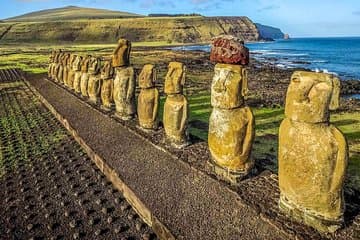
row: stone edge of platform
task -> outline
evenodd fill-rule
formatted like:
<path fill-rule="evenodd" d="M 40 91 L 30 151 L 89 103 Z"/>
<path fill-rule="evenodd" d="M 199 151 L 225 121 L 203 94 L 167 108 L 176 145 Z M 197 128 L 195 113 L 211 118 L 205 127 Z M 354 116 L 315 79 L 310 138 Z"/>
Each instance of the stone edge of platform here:
<path fill-rule="evenodd" d="M 155 216 L 151 212 L 140 199 L 136 195 L 126 184 L 120 177 L 116 172 L 116 171 L 109 166 L 104 159 L 103 159 L 89 146 L 86 143 L 77 132 L 61 114 L 38 92 L 36 88 L 31 85 L 25 78 L 21 78 L 24 82 L 40 101 L 58 120 L 70 133 L 74 138 L 83 148 L 86 152 L 90 158 L 96 165 L 103 174 L 111 181 L 115 188 L 122 192 L 125 198 L 135 210 L 144 221 L 146 223 L 150 226 L 158 237 L 163 240 L 169 240 L 176 239 L 167 227 Z"/>

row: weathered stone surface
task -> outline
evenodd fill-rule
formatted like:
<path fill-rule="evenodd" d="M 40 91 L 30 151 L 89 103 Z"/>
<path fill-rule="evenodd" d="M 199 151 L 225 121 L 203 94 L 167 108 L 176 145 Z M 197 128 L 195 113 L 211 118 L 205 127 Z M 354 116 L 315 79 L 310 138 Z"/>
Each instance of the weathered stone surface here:
<path fill-rule="evenodd" d="M 112 65 L 111 61 L 106 61 L 101 71 L 101 82 L 102 80 L 101 87 L 101 95 L 102 105 L 106 110 L 110 110 L 113 107 L 114 103 L 113 97 L 114 81 L 113 77 L 114 75 L 114 69 Z"/>
<path fill-rule="evenodd" d="M 61 50 L 60 50 L 58 51 L 57 51 L 55 56 L 53 70 L 52 75 L 52 79 L 55 81 L 57 81 L 57 77 L 60 65 Z"/>
<path fill-rule="evenodd" d="M 249 63 L 249 49 L 244 46 L 244 42 L 240 39 L 229 35 L 222 35 L 213 39 L 211 50 L 210 59 L 212 62 L 221 63 L 233 64 L 248 65 Z"/>
<path fill-rule="evenodd" d="M 211 91 L 211 106 L 222 109 L 232 109 L 240 107 L 244 105 L 244 97 L 248 91 L 248 78 L 247 69 L 239 65 L 223 64 L 217 64 L 215 67 L 215 74 L 212 82 Z"/>
<path fill-rule="evenodd" d="M 55 79 L 57 82 L 61 82 L 63 78 L 63 66 L 62 62 L 63 63 L 64 54 L 62 51 L 59 55 L 58 59 L 57 68 L 57 74 Z"/>
<path fill-rule="evenodd" d="M 186 71 L 186 67 L 183 63 L 177 62 L 170 62 L 168 67 L 168 71 L 165 80 L 164 92 L 167 94 L 173 94 L 182 93 L 183 91 L 183 87 L 185 83 Z"/>
<path fill-rule="evenodd" d="M 82 63 L 81 68 L 82 75 L 81 76 L 80 85 L 81 95 L 85 97 L 89 96 L 88 95 L 88 90 L 89 72 L 88 74 L 89 64 L 91 59 L 91 55 L 88 55 L 84 60 Z"/>
<path fill-rule="evenodd" d="M 114 82 L 114 100 L 116 108 L 116 116 L 117 116 L 124 120 L 128 120 L 133 118 L 136 110 L 135 95 L 136 82 L 134 69 L 131 67 L 119 67 L 115 68 L 116 74 Z"/>
<path fill-rule="evenodd" d="M 48 78 L 50 78 L 51 80 L 52 76 L 52 71 L 54 63 L 56 52 L 57 51 L 53 50 L 50 55 L 49 58 L 48 74 Z"/>
<path fill-rule="evenodd" d="M 74 89 L 75 92 L 80 93 L 81 91 L 80 87 L 81 75 L 82 75 L 81 70 L 81 65 L 83 60 L 82 56 L 77 56 L 74 61 L 73 65 L 73 69 L 75 73 L 72 85 L 70 84 L 70 88 Z"/>
<path fill-rule="evenodd" d="M 247 70 L 243 67 L 239 65 L 217 64 L 215 68 L 215 73 L 211 88 L 211 103 L 213 107 L 209 122 L 209 128 L 208 143 L 212 158 L 212 164 L 218 176 L 233 183 L 237 182 L 249 173 L 254 165 L 254 160 L 250 158 L 252 146 L 255 134 L 255 122 L 253 114 L 250 108 L 244 106 L 244 97 L 247 91 Z"/>
<path fill-rule="evenodd" d="M 329 109 L 336 109 L 338 102 L 339 83 L 338 79 L 329 74 L 298 71 L 293 74 L 287 94 L 285 113 L 286 117 L 280 126 L 279 135 L 279 185 L 281 194 L 279 204 L 281 209 L 291 216 L 323 232 L 333 232 L 340 228 L 343 222 L 344 205 L 343 190 L 344 179 L 348 160 L 348 149 L 346 141 L 342 133 L 335 127 L 329 123 Z"/>
<path fill-rule="evenodd" d="M 73 69 L 73 65 L 75 60 L 77 56 L 78 55 L 72 54 L 70 54 L 70 57 L 68 65 L 69 69 L 68 73 L 68 77 L 66 81 L 64 83 L 66 87 L 70 88 L 70 86 L 73 86 L 73 83 L 75 75 L 75 71 Z"/>
<path fill-rule="evenodd" d="M 63 75 L 62 82 L 64 85 L 66 81 L 67 81 L 69 73 L 69 69 L 70 69 L 69 65 L 70 57 L 70 53 L 66 53 L 63 60 Z"/>
<path fill-rule="evenodd" d="M 139 76 L 139 85 L 141 89 L 138 98 L 138 102 L 137 109 L 140 127 L 144 129 L 157 129 L 158 125 L 158 118 L 159 96 L 159 92 L 155 86 L 156 78 L 156 70 L 154 65 L 145 65 L 142 70 Z"/>
<path fill-rule="evenodd" d="M 101 65 L 101 59 L 99 58 L 93 57 L 90 59 L 89 66 L 89 71 L 88 92 L 89 100 L 95 103 L 99 101 L 101 86 L 101 77 L 100 73 Z"/>
<path fill-rule="evenodd" d="M 131 43 L 129 40 L 123 39 L 119 39 L 117 48 L 114 51 L 112 57 L 112 66 L 115 67 L 122 67 L 129 66 L 130 64 L 130 57 L 131 47 Z"/>

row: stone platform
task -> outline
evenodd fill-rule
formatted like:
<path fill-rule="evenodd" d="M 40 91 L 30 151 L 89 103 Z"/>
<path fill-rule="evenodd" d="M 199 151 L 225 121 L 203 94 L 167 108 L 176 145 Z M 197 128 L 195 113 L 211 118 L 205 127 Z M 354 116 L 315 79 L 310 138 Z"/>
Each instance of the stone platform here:
<path fill-rule="evenodd" d="M 206 148 L 206 143 L 197 143 L 184 150 L 173 150 L 156 143 L 160 133 L 155 133 L 152 140 L 147 139 L 145 134 L 140 134 L 134 125 L 122 122 L 111 117 L 111 113 L 101 112 L 100 107 L 89 104 L 63 87 L 43 78 L 28 78 L 30 84 L 42 100 L 71 132 L 114 185 L 123 192 L 144 220 L 151 226 L 160 238 L 167 239 L 175 238 L 180 239 L 360 239 L 360 211 L 358 194 L 347 196 L 348 202 L 346 218 L 347 227 L 333 235 L 321 236 L 317 231 L 298 223 L 291 221 L 279 211 L 277 204 L 279 196 L 277 185 L 277 176 L 268 172 L 264 172 L 245 180 L 237 187 L 231 187 L 215 178 L 206 168 L 207 156 L 196 156 L 196 151 L 188 152 L 197 148 Z"/>

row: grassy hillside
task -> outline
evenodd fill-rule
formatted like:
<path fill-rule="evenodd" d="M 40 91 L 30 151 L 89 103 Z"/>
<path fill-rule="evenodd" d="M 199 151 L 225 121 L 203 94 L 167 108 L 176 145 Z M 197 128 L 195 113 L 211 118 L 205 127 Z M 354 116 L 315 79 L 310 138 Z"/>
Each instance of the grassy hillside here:
<path fill-rule="evenodd" d="M 20 22 L 49 21 L 71 20 L 80 19 L 105 19 L 103 18 L 110 19 L 128 17 L 137 17 L 141 15 L 126 12 L 114 11 L 107 10 L 101 9 L 85 8 L 73 6 L 68 6 L 68 7 L 52 9 L 33 12 L 26 14 L 6 19 L 3 21 L 12 22 Z"/>
<path fill-rule="evenodd" d="M 14 22 L 0 23 L 0 43 L 70 43 L 115 43 L 119 37 L 124 37 L 135 42 L 157 42 L 180 43 L 202 43 L 209 42 L 212 37 L 222 34 L 231 34 L 249 41 L 257 41 L 260 37 L 258 30 L 253 22 L 248 17 L 205 17 L 197 16 L 195 17 L 158 17 L 152 18 L 148 17 L 140 18 L 108 19 L 87 19 L 60 21 L 38 22 Z M 6 34 L 1 34 L 6 30 Z M 10 24 L 12 26 L 9 30 Z"/>

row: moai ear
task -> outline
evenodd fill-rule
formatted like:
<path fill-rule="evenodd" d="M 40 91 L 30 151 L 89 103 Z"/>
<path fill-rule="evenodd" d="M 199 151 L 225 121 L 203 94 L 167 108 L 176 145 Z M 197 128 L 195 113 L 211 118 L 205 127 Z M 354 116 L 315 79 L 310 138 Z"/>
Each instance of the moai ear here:
<path fill-rule="evenodd" d="M 186 67 L 184 64 L 183 67 L 182 72 L 183 70 L 182 74 L 181 85 L 184 86 L 185 85 L 186 75 Z"/>
<path fill-rule="evenodd" d="M 332 80 L 333 89 L 330 102 L 329 109 L 331 110 L 335 110 L 339 108 L 339 102 L 340 92 L 341 86 L 339 78 L 335 77 L 336 76 L 331 76 Z"/>
<path fill-rule="evenodd" d="M 242 71 L 242 93 L 241 93 L 244 98 L 247 95 L 248 91 L 248 72 L 246 68 L 243 68 Z"/>

